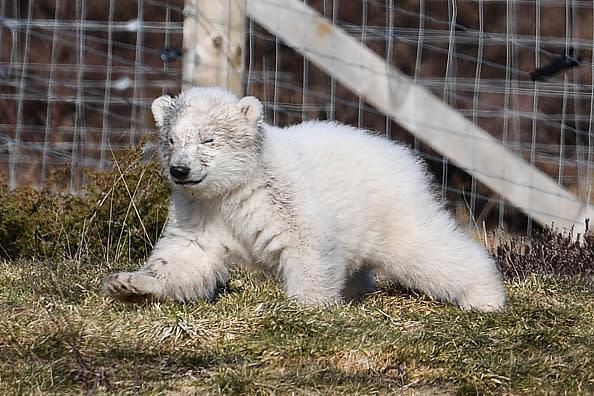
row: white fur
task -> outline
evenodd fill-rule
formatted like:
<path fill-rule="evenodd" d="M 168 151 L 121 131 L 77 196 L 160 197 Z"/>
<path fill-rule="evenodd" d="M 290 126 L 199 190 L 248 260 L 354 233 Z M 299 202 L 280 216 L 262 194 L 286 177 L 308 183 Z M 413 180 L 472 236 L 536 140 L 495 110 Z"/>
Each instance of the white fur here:
<path fill-rule="evenodd" d="M 262 103 L 252 97 L 239 99 L 219 88 L 192 88 L 176 98 L 162 97 L 155 100 L 152 109 L 160 131 L 160 151 L 165 171 L 175 166 L 188 167 L 187 180 L 202 182 L 195 184 L 174 184 L 168 225 L 146 265 L 137 272 L 113 274 L 105 280 L 104 291 L 122 301 L 135 302 L 147 299 L 182 301 L 213 298 L 218 285 L 227 281 L 229 266 L 235 262 L 250 262 L 282 277 L 287 295 L 307 303 L 323 304 L 357 297 L 375 289 L 373 273 L 378 271 L 405 286 L 425 293 L 434 298 L 454 303 L 465 309 L 495 310 L 503 308 L 506 299 L 505 286 L 494 263 L 480 245 L 456 227 L 452 218 L 434 198 L 422 164 L 406 148 L 352 127 L 329 122 L 308 122 L 282 129 L 262 123 Z"/>

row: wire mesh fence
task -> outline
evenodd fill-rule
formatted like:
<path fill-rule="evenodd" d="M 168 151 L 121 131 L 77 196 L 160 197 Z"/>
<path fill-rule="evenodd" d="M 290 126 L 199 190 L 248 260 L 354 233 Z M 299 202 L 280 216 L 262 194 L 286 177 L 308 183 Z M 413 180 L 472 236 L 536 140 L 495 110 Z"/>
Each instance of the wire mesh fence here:
<path fill-rule="evenodd" d="M 1 48 L 0 71 L 2 78 L 0 85 L 0 161 L 11 187 L 25 184 L 42 185 L 56 169 L 60 169 L 59 183 L 75 191 L 84 181 L 83 169 L 91 167 L 102 169 L 109 165 L 114 155 L 129 145 L 138 143 L 153 127 L 147 109 L 154 97 L 168 90 L 178 90 L 181 83 L 181 66 L 175 62 L 164 62 L 161 58 L 161 49 L 181 47 L 183 25 L 182 4 L 170 2 L 116 0 L 102 1 L 60 0 L 50 1 L 3 1 L 0 5 L 0 43 Z"/>
<path fill-rule="evenodd" d="M 592 200 L 593 146 L 592 142 L 594 7 L 591 1 L 565 0 L 421 0 L 385 1 L 311 0 L 303 2 L 381 57 L 479 127 L 583 201 Z M 203 15 L 190 9 L 181 1 L 129 0 L 30 0 L 25 2 L 0 0 L 0 165 L 11 187 L 26 184 L 41 186 L 57 168 L 61 183 L 74 191 L 84 182 L 84 167 L 106 168 L 121 149 L 139 142 L 155 128 L 148 110 L 153 98 L 165 92 L 174 94 L 183 88 L 181 54 L 184 18 L 190 17 L 208 27 Z M 503 226 L 513 230 L 532 230 L 531 220 L 510 205 L 503 195 L 496 193 L 410 133 L 360 95 L 354 93 L 298 51 L 250 18 L 246 23 L 245 92 L 259 97 L 265 104 L 267 121 L 278 126 L 309 119 L 332 119 L 356 125 L 407 143 L 425 158 L 444 198 L 448 198 L 458 217 L 472 226 Z"/>

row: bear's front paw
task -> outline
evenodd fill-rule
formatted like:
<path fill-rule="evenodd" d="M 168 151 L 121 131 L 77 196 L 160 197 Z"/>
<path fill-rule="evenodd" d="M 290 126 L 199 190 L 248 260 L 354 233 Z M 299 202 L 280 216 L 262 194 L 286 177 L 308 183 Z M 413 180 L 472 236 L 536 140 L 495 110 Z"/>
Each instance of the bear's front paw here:
<path fill-rule="evenodd" d="M 126 272 L 124 273 L 117 273 L 109 275 L 105 280 L 103 286 L 103 291 L 111 297 L 121 302 L 131 304 L 138 304 L 151 301 L 157 301 L 161 300 L 159 291 L 160 289 L 159 280 L 155 277 L 137 272 L 130 273 Z"/>

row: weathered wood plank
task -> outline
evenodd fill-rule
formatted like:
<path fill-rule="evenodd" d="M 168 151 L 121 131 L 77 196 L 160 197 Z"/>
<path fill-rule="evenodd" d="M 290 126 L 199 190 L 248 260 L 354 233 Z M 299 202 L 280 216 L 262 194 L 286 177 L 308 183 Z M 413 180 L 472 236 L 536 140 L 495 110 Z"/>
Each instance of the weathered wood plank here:
<path fill-rule="evenodd" d="M 583 201 L 579 199 L 542 172 L 522 159 L 489 134 L 448 106 L 424 88 L 414 84 L 409 77 L 385 62 L 382 58 L 338 27 L 334 26 L 314 10 L 298 0 L 247 0 L 247 15 L 307 58 L 341 83 L 393 118 L 397 122 L 417 137 L 493 190 L 501 194 L 511 203 L 542 224 L 549 225 L 554 222 L 557 227 L 575 227 L 575 231 L 584 231 L 584 218 L 594 218 L 592 209 Z"/>

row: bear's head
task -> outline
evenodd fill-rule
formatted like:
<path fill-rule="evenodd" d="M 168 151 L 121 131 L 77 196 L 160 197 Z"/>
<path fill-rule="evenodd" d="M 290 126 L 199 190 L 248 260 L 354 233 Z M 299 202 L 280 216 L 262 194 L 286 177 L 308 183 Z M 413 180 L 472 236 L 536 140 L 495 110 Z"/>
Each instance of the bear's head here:
<path fill-rule="evenodd" d="M 166 95 L 158 98 L 152 103 L 152 110 L 159 132 L 159 151 L 164 169 L 173 184 L 192 195 L 207 198 L 213 198 L 224 194 L 242 185 L 251 177 L 251 173 L 258 167 L 262 143 L 263 107 L 261 102 L 254 97 L 246 97 L 239 99 L 229 92 L 219 88 L 206 88 L 200 87 L 188 89 L 175 98 Z"/>

